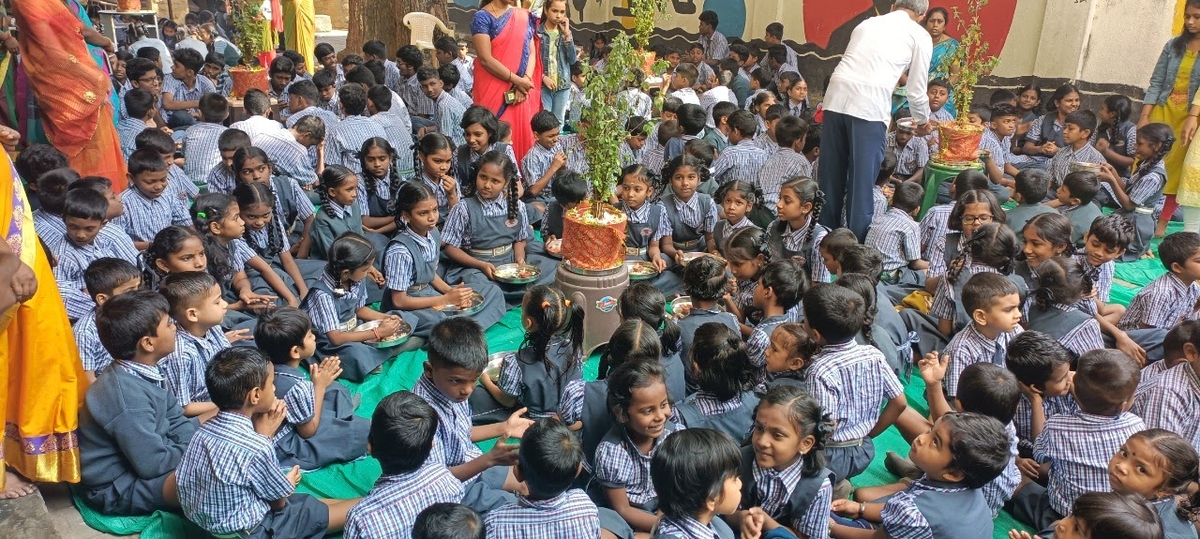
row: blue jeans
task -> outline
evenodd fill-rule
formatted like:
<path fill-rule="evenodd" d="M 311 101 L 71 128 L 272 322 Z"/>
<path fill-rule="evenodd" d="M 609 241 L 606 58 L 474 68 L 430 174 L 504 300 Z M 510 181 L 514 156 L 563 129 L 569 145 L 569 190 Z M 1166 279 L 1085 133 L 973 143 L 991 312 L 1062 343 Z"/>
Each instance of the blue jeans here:
<path fill-rule="evenodd" d="M 832 158 L 820 162 L 818 183 L 825 196 L 825 202 L 818 221 L 831 230 L 842 226 L 843 210 L 847 227 L 851 229 L 859 239 L 865 238 L 873 216 L 873 190 L 884 155 L 884 147 L 887 124 L 880 122 L 870 121 L 848 115 L 826 110 L 822 130 L 822 156 Z"/>
<path fill-rule="evenodd" d="M 569 102 L 570 92 L 569 88 L 556 91 L 550 91 L 543 85 L 541 96 L 543 109 L 553 113 L 560 123 L 560 127 L 565 125 L 565 116 Z"/>

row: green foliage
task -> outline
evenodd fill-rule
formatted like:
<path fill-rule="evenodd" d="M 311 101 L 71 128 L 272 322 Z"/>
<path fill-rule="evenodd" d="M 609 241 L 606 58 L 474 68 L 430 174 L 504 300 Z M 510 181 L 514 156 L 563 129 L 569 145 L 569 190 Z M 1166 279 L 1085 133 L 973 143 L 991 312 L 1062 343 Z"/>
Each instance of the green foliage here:
<path fill-rule="evenodd" d="M 584 91 L 587 102 L 582 112 L 579 129 L 587 158 L 594 201 L 605 202 L 613 196 L 620 172 L 619 149 L 626 136 L 624 121 L 632 114 L 630 100 L 618 99 L 618 94 L 633 83 L 635 71 L 642 70 L 646 53 L 636 48 L 648 43 L 656 21 L 664 6 L 664 0 L 629 0 L 629 7 L 635 21 L 634 38 L 620 31 L 610 44 L 611 50 L 603 71 L 596 70 L 589 65 L 585 67 Z M 592 206 L 593 215 L 599 217 L 603 205 L 595 202 Z M 660 72 L 665 63 L 655 63 L 656 72 Z"/>
<path fill-rule="evenodd" d="M 257 55 L 267 50 L 264 41 L 263 15 L 260 11 L 261 4 L 250 0 L 230 0 L 230 14 L 234 32 L 234 42 L 242 54 L 242 63 L 248 66 L 254 65 Z"/>
<path fill-rule="evenodd" d="M 957 7 L 953 8 L 953 18 L 961 34 L 958 47 L 949 60 L 961 69 L 952 83 L 954 100 L 960 110 L 966 110 L 971 106 L 975 88 L 981 78 L 990 74 L 999 61 L 998 57 L 988 54 L 989 44 L 984 41 L 982 26 L 979 19 L 979 13 L 988 4 L 990 0 L 968 0 L 965 19 Z M 959 114 L 958 122 L 967 122 L 967 114 Z"/>

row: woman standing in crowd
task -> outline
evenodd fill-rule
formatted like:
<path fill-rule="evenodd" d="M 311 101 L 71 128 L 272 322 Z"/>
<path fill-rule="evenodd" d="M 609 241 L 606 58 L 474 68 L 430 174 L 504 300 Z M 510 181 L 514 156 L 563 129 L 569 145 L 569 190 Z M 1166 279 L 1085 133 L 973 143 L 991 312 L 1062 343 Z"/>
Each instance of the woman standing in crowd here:
<path fill-rule="evenodd" d="M 1145 93 L 1144 104 L 1137 124 L 1139 128 L 1149 123 L 1163 123 L 1172 127 L 1179 142 L 1164 159 L 1168 179 L 1163 193 L 1167 195 L 1156 231 L 1157 238 L 1163 236 L 1167 224 L 1179 205 L 1190 207 L 1195 215 L 1189 223 L 1193 230 L 1200 224 L 1200 156 L 1195 159 L 1193 167 L 1185 167 L 1184 162 L 1189 144 L 1197 129 L 1200 104 L 1193 104 L 1200 81 L 1200 64 L 1196 60 L 1200 45 L 1200 0 L 1188 0 L 1184 6 L 1183 29 L 1180 35 L 1167 42 L 1160 55 Z M 1183 182 L 1186 168 L 1192 170 L 1190 178 Z"/>
<path fill-rule="evenodd" d="M 529 126 L 533 115 L 541 109 L 542 67 L 538 62 L 536 31 L 537 20 L 528 10 L 515 6 L 515 0 L 483 0 L 471 23 L 473 42 L 477 55 L 474 76 L 474 103 L 496 112 L 497 117 L 513 127 L 513 145 L 516 155 L 524 155 L 534 144 L 532 131 L 521 126 Z"/>

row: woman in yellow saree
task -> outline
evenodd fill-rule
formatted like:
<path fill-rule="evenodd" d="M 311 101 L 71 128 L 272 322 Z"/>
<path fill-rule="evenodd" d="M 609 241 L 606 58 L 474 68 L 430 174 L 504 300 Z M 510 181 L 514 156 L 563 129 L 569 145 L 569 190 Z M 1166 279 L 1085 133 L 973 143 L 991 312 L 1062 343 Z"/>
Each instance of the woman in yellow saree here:
<path fill-rule="evenodd" d="M 27 480 L 42 482 L 78 482 L 80 478 L 77 426 L 78 411 L 86 386 L 71 327 L 49 263 L 34 230 L 31 212 L 19 178 L 7 153 L 0 149 L 0 233 L 6 241 L 0 243 L 0 416 L 5 426 L 0 458 L 6 467 L 4 476 L 0 478 L 0 499 L 20 496 L 33 491 Z M 17 131 L 0 126 L 0 140 L 7 149 L 18 141 Z"/>
<path fill-rule="evenodd" d="M 314 56 L 315 44 L 315 8 L 313 0 L 282 0 L 282 5 L 284 17 L 284 36 L 286 49 L 295 50 L 305 58 L 306 70 L 310 75 L 316 71 L 316 65 Z"/>

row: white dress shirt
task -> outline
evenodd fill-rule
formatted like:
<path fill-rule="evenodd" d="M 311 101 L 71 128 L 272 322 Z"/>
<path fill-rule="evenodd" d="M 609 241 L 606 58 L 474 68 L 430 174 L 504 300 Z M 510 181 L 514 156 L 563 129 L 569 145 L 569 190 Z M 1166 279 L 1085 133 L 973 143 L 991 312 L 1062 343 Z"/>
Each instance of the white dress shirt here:
<path fill-rule="evenodd" d="M 897 81 L 907 68 L 908 74 L 906 87 L 912 116 L 918 125 L 927 122 L 930 114 L 926 89 L 933 42 L 927 31 L 910 17 L 907 10 L 897 10 L 864 20 L 854 29 L 843 57 L 832 76 L 824 101 L 824 109 L 866 120 L 889 123 L 891 119 L 891 96 Z"/>

